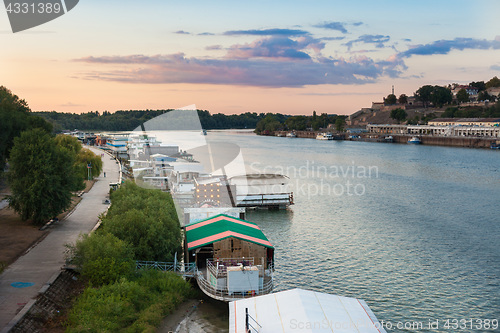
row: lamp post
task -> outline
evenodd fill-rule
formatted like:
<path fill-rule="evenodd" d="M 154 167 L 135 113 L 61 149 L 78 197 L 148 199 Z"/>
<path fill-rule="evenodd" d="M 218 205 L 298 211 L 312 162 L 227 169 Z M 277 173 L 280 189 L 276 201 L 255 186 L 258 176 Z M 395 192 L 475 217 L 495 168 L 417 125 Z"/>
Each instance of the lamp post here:
<path fill-rule="evenodd" d="M 87 166 L 88 172 L 88 179 L 90 182 L 91 178 L 91 163 L 89 162 Z"/>

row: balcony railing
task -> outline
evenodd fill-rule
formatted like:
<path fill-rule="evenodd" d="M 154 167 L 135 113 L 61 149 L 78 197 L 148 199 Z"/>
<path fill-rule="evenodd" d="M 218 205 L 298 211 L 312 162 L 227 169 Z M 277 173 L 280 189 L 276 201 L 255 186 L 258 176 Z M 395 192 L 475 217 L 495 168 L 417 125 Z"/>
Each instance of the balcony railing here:
<path fill-rule="evenodd" d="M 229 301 L 267 294 L 272 292 L 274 283 L 273 282 L 273 268 L 272 264 L 268 264 L 268 269 L 264 269 L 263 265 L 254 265 L 254 258 L 224 258 L 226 259 L 212 260 L 207 260 L 207 266 L 206 270 L 197 270 L 196 277 L 199 287 L 204 293 L 213 298 L 223 301 Z M 227 285 L 220 285 L 216 282 L 214 286 L 207 278 L 207 274 L 211 274 L 215 279 L 227 278 L 227 267 L 232 267 L 240 266 L 243 270 L 246 267 L 259 267 L 259 278 L 263 277 L 263 284 L 259 286 L 256 290 L 241 291 L 237 292 L 228 290 Z"/>

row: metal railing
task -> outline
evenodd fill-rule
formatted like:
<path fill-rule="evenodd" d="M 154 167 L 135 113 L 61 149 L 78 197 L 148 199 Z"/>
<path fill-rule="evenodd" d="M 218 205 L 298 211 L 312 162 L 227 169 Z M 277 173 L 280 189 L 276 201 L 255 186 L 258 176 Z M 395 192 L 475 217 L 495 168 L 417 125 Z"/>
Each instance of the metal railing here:
<path fill-rule="evenodd" d="M 271 264 L 268 269 L 266 269 L 259 265 L 259 276 L 263 276 L 263 284 L 256 290 L 236 292 L 228 290 L 227 286 L 222 286 L 215 283 L 215 286 L 207 280 L 206 274 L 210 274 L 217 279 L 227 277 L 227 266 L 221 268 L 219 264 L 219 270 L 213 265 L 212 261 L 207 260 L 207 271 L 197 270 L 196 273 L 196 278 L 199 286 L 202 291 L 209 296 L 218 300 L 225 301 L 229 301 L 267 294 L 272 292 L 274 286 L 273 279 L 273 267 Z M 245 258 L 245 260 L 249 260 L 250 258 Z"/>
<path fill-rule="evenodd" d="M 235 267 L 240 265 L 247 266 L 254 266 L 254 258 L 253 257 L 249 258 L 225 258 L 213 260 L 214 259 L 207 259 L 206 261 L 207 265 L 207 269 L 211 272 L 213 276 L 218 278 L 227 276 L 227 267 Z"/>
<path fill-rule="evenodd" d="M 259 333 L 262 327 L 253 317 L 249 315 L 248 310 L 248 308 L 245 308 L 245 327 L 246 331 L 250 333 L 253 331 L 257 333 Z M 251 318 L 252 322 L 251 324 L 250 320 Z M 258 328 L 254 327 L 255 324 L 257 327 Z"/>
<path fill-rule="evenodd" d="M 195 263 L 166 262 L 150 261 L 136 261 L 136 269 L 154 269 L 164 271 L 169 271 L 174 272 L 181 275 L 189 277 L 195 277 L 197 269 L 196 268 Z"/>

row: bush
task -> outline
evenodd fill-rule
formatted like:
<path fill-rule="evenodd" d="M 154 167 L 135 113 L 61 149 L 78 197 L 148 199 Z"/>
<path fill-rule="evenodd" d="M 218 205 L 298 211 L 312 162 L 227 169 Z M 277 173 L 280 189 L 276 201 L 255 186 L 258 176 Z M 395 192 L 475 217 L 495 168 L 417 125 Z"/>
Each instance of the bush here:
<path fill-rule="evenodd" d="M 137 332 L 154 331 L 164 317 L 175 309 L 177 305 L 192 293 L 189 283 L 173 273 L 165 273 L 157 271 L 146 270 L 141 272 L 131 281 L 124 278 L 112 284 L 104 286 L 98 289 L 89 288 L 80 296 L 68 317 L 68 332 L 86 332 L 90 331 L 109 332 L 125 331 L 130 332 Z"/>
<path fill-rule="evenodd" d="M 181 235 L 180 226 L 172 199 L 170 195 L 161 191 L 144 189 L 131 182 L 127 182 L 118 190 L 113 193 L 111 198 L 113 203 L 106 217 L 103 221 L 103 230 L 108 232 L 125 241 L 131 245 L 135 255 L 135 260 L 168 261 L 173 261 L 175 252 L 181 252 Z"/>
<path fill-rule="evenodd" d="M 133 259 L 133 252 L 128 244 L 111 234 L 104 232 L 98 232 L 91 236 L 85 235 L 77 241 L 75 246 L 70 248 L 71 261 L 77 266 L 83 276 L 87 278 L 92 285 L 102 285 L 114 282 L 122 277 L 131 275 L 134 271 L 135 267 L 135 263 Z"/>

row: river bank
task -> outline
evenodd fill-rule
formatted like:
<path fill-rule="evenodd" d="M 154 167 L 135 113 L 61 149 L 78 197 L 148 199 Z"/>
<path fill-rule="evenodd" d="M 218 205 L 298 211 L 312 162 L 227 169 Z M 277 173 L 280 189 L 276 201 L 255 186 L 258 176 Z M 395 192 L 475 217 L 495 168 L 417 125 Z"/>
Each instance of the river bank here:
<path fill-rule="evenodd" d="M 197 299 L 191 299 L 184 302 L 171 314 L 163 320 L 157 331 L 159 333 L 225 333 L 229 331 L 229 322 L 228 305 L 222 302 L 216 301 L 204 295 Z"/>
<path fill-rule="evenodd" d="M 382 135 L 378 133 L 362 133 L 351 139 L 347 133 L 334 133 L 334 140 L 366 141 L 373 142 L 388 142 L 385 138 L 389 136 L 393 138 L 391 142 L 396 143 L 407 143 L 410 138 L 417 135 L 420 139 L 422 144 L 429 145 L 455 147 L 480 148 L 490 148 L 492 144 L 500 143 L 500 139 L 488 137 L 458 137 L 442 136 L 422 135 L 418 135 L 404 134 L 406 135 L 388 134 Z M 315 131 L 294 131 L 296 138 L 306 138 L 315 139 L 319 132 Z M 263 136 L 270 136 L 283 137 L 287 139 L 291 139 L 287 135 L 288 131 L 276 131 Z"/>

